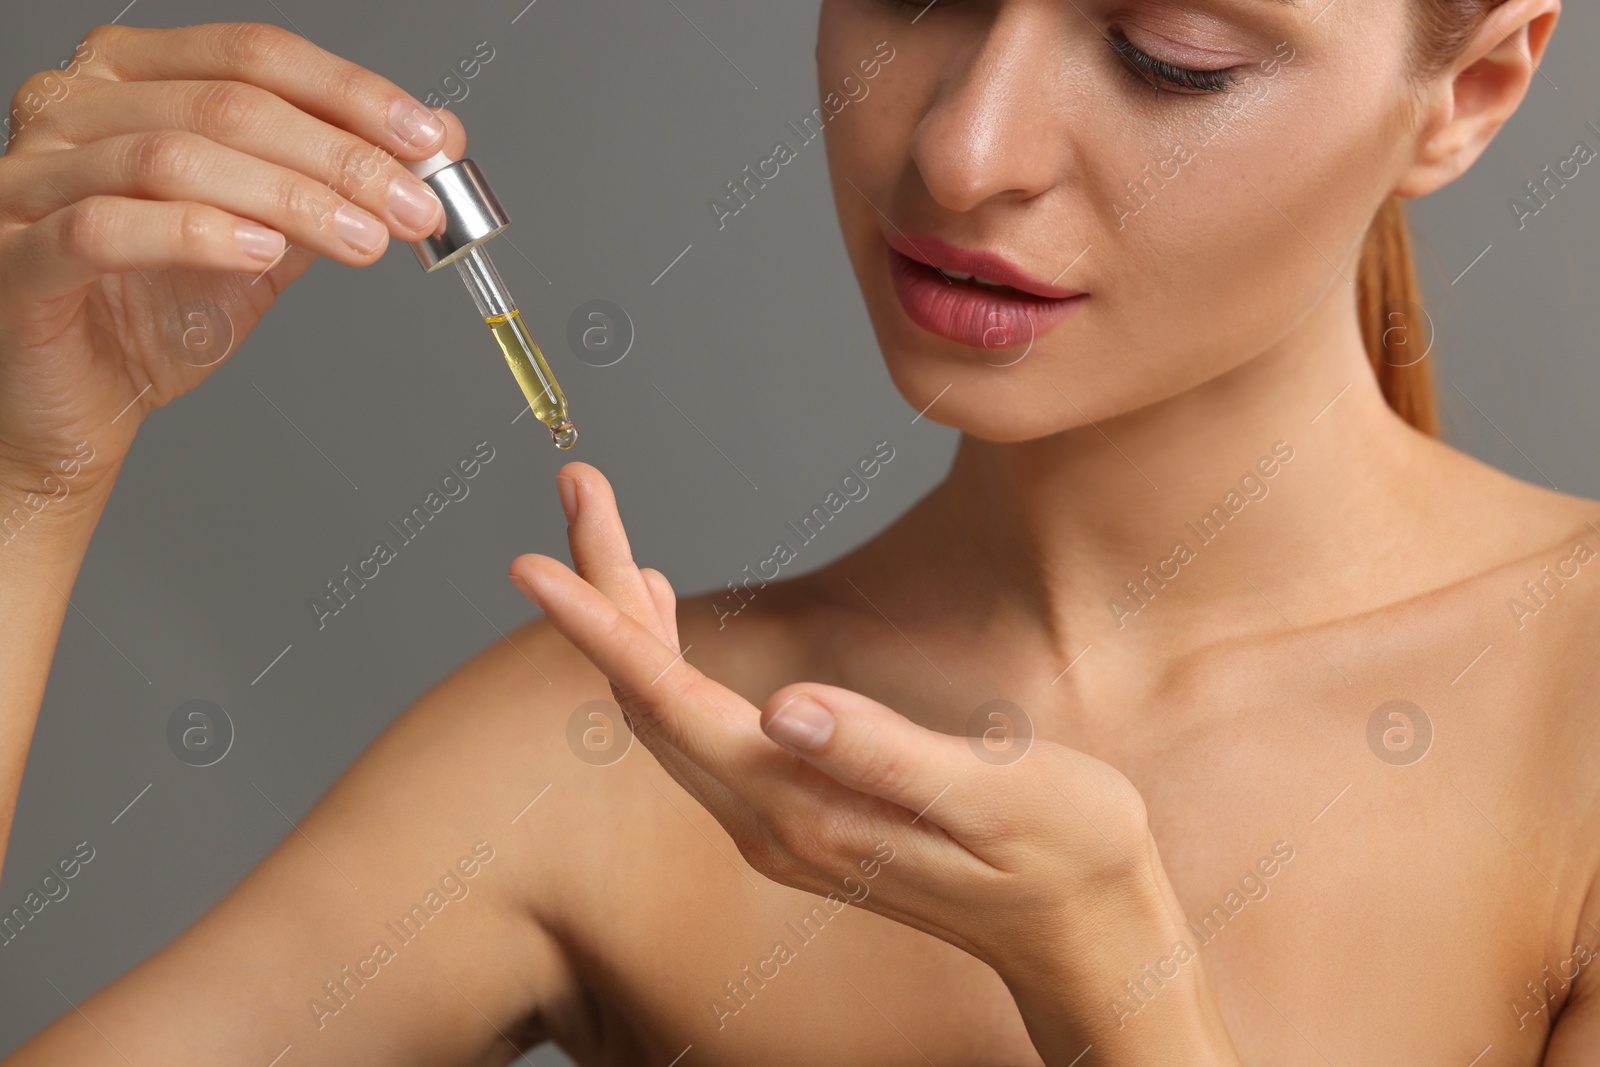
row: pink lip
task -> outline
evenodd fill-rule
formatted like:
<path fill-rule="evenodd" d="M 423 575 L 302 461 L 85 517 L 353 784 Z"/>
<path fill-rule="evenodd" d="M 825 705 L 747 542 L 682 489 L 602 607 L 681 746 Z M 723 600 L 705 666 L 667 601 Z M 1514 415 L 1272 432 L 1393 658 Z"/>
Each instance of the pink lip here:
<path fill-rule="evenodd" d="M 889 269 L 895 291 L 909 317 L 921 328 L 957 343 L 988 350 L 1028 343 L 1066 320 L 1088 300 L 1088 294 L 1035 279 L 995 253 L 962 249 L 931 235 L 885 234 Z M 935 267 L 966 273 L 1013 287 L 1015 293 L 947 279 Z"/>

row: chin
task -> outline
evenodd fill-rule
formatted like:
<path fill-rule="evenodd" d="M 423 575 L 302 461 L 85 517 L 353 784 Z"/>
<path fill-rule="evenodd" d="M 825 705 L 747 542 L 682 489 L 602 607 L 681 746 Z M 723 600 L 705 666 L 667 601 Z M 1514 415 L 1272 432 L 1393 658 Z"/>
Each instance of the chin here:
<path fill-rule="evenodd" d="M 1088 424 L 1051 386 L 1049 374 L 1019 374 L 1022 363 L 1012 367 L 990 366 L 983 361 L 985 357 L 997 364 L 1017 359 L 1024 349 L 1006 349 L 988 353 L 949 351 L 948 342 L 929 337 L 921 347 L 897 337 L 879 344 L 890 378 L 914 414 L 923 412 L 918 421 L 931 421 L 992 443 L 1015 443 L 1042 438 Z M 1060 359 L 1035 350 L 1026 355 L 1025 361 Z"/>

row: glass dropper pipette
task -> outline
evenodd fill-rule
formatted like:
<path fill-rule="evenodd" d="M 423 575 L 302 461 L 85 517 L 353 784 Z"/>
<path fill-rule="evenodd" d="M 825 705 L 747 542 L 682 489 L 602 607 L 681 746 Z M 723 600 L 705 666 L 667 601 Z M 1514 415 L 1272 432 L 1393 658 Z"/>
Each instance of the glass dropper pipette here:
<path fill-rule="evenodd" d="M 421 264 L 431 272 L 453 262 L 538 419 L 546 425 L 558 449 L 571 449 L 578 437 L 569 415 L 567 399 L 483 245 L 510 225 L 510 221 L 472 159 L 451 160 L 441 152 L 426 160 L 403 164 L 432 188 L 445 207 L 444 217 L 435 233 L 413 245 Z"/>
<path fill-rule="evenodd" d="M 572 448 L 577 439 L 577 431 L 570 419 L 567 400 L 486 251 L 479 244 L 456 261 L 458 271 L 477 304 L 480 313 L 490 327 L 535 416 L 550 429 L 555 445 L 564 450 Z"/>

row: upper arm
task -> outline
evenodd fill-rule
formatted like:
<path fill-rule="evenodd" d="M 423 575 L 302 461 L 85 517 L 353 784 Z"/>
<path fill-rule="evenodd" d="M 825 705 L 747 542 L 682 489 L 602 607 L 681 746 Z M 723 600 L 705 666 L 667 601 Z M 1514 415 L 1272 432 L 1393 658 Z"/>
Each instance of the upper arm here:
<path fill-rule="evenodd" d="M 13 1064 L 270 1063 L 291 1045 L 293 1064 L 505 1063 L 517 1057 L 510 1043 L 540 1036 L 540 1020 L 577 1001 L 574 978 L 557 943 L 536 917 L 540 895 L 561 896 L 560 868 L 531 857 L 561 851 L 547 847 L 559 827 L 537 819 L 512 820 L 543 785 L 559 778 L 565 765 L 565 710 L 606 691 L 604 679 L 542 622 L 517 632 L 514 648 L 499 641 L 435 686 L 377 740 L 268 856 L 200 921 L 158 953 L 64 1015 L 13 1055 Z"/>

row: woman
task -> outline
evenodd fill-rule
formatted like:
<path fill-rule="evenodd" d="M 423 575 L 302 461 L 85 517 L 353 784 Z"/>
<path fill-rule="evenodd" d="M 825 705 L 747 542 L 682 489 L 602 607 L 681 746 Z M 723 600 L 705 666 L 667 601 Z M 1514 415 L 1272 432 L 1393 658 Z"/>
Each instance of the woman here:
<path fill-rule="evenodd" d="M 1594 726 L 1595 504 L 1515 482 L 1434 440 L 1428 360 L 1411 357 L 1403 328 L 1415 295 L 1399 200 L 1429 194 L 1470 167 L 1522 99 L 1555 25 L 1559 0 L 993 0 L 908 6 L 895 0 L 824 0 L 817 57 L 824 95 L 875 75 L 873 99 L 829 124 L 829 162 L 845 240 L 892 378 L 912 407 L 965 433 L 948 479 L 879 537 L 817 573 L 743 588 L 678 604 L 665 578 L 635 565 L 607 481 L 581 462 L 557 478 L 576 571 L 544 555 L 520 556 L 510 573 L 545 615 L 450 675 L 389 730 L 267 859 L 188 933 L 40 1033 L 12 1063 L 503 1063 L 549 1039 L 583 1063 L 783 1064 L 1584 1063 L 1600 1033 L 1596 988 Z M 459 122 L 423 111 L 393 85 L 267 26 L 199 26 L 169 32 L 102 27 L 85 41 L 82 85 L 26 128 L 1 164 L 0 441 L 8 509 L 87 439 L 72 493 L 1 557 L 6 801 L 12 800 L 75 568 L 137 424 L 206 373 L 169 357 L 157 325 L 175 304 L 204 292 L 246 331 L 316 254 L 358 267 L 432 228 L 434 208 L 394 161 L 464 150 Z M 614 694 L 648 752 L 579 760 Z"/>

